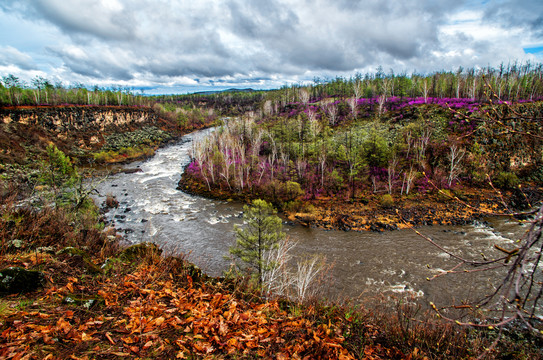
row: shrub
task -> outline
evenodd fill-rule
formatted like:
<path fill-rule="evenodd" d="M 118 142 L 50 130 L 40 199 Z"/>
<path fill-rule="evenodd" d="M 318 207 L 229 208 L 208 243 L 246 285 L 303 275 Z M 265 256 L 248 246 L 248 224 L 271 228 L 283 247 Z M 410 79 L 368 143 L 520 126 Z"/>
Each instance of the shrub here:
<path fill-rule="evenodd" d="M 271 196 L 271 197 L 275 203 L 282 204 L 293 201 L 298 197 L 304 194 L 299 183 L 291 181 L 283 182 L 278 180 L 274 180 L 268 184 L 266 190 Z"/>
<path fill-rule="evenodd" d="M 512 189 L 517 188 L 520 182 L 519 181 L 518 177 L 514 173 L 510 172 L 501 172 L 496 175 L 495 176 L 493 180 L 493 184 L 497 187 L 501 189 Z"/>
<path fill-rule="evenodd" d="M 297 212 L 301 210 L 302 204 L 300 200 L 292 200 L 294 201 L 290 201 L 284 204 L 283 209 L 284 210 L 290 212 Z"/>
<path fill-rule="evenodd" d="M 93 154 L 94 160 L 98 163 L 104 163 L 111 162 L 114 158 L 118 156 L 118 153 L 115 152 L 110 150 L 111 151 L 102 151 Z"/>
<path fill-rule="evenodd" d="M 380 203 L 383 208 L 389 208 L 393 206 L 394 206 L 394 201 L 391 195 L 390 194 L 386 194 L 382 196 L 381 199 Z"/>
<path fill-rule="evenodd" d="M 451 200 L 454 196 L 452 192 L 448 189 L 443 189 L 438 192 L 437 199 L 442 202 L 445 202 Z"/>

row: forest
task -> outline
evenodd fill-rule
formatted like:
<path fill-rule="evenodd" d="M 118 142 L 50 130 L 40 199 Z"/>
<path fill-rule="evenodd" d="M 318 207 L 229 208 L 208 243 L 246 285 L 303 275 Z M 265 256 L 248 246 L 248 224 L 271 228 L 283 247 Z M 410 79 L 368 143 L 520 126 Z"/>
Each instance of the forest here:
<path fill-rule="evenodd" d="M 316 81 L 313 85 L 287 87 L 273 92 L 237 95 L 245 100 L 251 96 L 256 100 L 250 111 L 240 111 L 243 115 L 227 119 L 224 125 L 206 139 L 194 144 L 192 154 L 193 161 L 188 167 L 180 184 L 182 188 L 196 192 L 242 198 L 263 198 L 290 212 L 311 213 L 316 200 L 339 199 L 344 202 L 373 200 L 386 209 L 401 199 L 414 199 L 438 193 L 441 197 L 466 199 L 471 189 L 487 189 L 511 195 L 515 200 L 503 202 L 502 212 L 510 205 L 519 209 L 527 208 L 537 195 L 535 190 L 542 181 L 542 141 L 538 134 L 543 113 L 540 93 L 541 67 L 524 66 L 520 68 L 485 69 L 478 72 L 437 73 L 427 77 L 386 75 L 380 72 L 347 80 L 337 79 L 324 83 Z M 238 109 L 248 110 L 247 101 L 237 101 L 234 95 L 223 94 L 213 97 L 183 96 L 174 101 L 181 103 L 215 107 L 219 112 L 238 103 Z"/>

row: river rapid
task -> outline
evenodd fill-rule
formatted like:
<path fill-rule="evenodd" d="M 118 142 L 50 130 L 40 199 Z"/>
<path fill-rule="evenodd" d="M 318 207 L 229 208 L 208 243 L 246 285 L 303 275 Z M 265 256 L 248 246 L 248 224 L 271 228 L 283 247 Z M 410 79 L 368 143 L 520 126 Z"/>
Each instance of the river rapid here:
<path fill-rule="evenodd" d="M 481 272 L 469 274 L 451 274 L 427 281 L 442 270 L 451 268 L 458 262 L 411 230 L 400 230 L 381 233 L 330 231 L 306 228 L 298 225 L 284 223 L 284 230 L 291 239 L 297 243 L 294 252 L 297 259 L 304 259 L 316 254 L 323 256 L 330 267 L 319 294 L 328 298 L 363 303 L 380 295 L 407 295 L 419 299 L 426 304 L 432 301 L 437 304 L 446 305 L 480 297 L 490 291 L 500 276 L 499 272 Z M 233 225 L 242 223 L 242 204 L 211 200 L 187 194 L 176 189 L 182 170 L 189 161 L 189 152 L 192 140 L 213 130 L 204 130 L 185 136 L 179 143 L 159 149 L 151 159 L 129 164 L 126 168 L 137 168 L 142 170 L 131 174 L 120 173 L 112 176 L 97 186 L 100 195 L 94 199 L 101 205 L 108 193 L 115 196 L 121 205 L 111 210 L 105 216 L 132 244 L 151 240 L 173 255 L 182 254 L 211 276 L 218 276 L 229 267 L 230 261 L 224 258 L 234 241 Z M 508 248 L 526 232 L 527 226 L 504 219 L 487 219 L 487 221 L 465 226 L 428 226 L 417 229 L 445 249 L 465 257 L 481 260 L 481 252 L 488 258 L 496 255 L 495 244 Z"/>

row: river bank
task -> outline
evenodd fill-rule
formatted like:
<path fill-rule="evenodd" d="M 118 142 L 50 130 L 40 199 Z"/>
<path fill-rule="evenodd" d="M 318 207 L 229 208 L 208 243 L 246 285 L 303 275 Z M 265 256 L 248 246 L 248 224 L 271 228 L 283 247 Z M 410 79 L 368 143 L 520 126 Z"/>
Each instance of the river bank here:
<path fill-rule="evenodd" d="M 44 237 L 34 232 L 33 242 L 23 242 L 23 249 L 4 249 L 0 258 L 0 274 L 17 268 L 17 274 L 38 274 L 36 282 L 26 282 L 23 291 L 5 287 L 10 281 L 3 281 L 0 296 L 0 330 L 2 334 L 0 357 L 8 359 L 108 359 L 113 357 L 130 359 L 155 358 L 258 358 L 395 359 L 408 359 L 430 357 L 449 359 L 471 358 L 482 352 L 497 335 L 491 331 L 474 331 L 429 319 L 425 322 L 414 321 L 405 315 L 396 317 L 376 310 L 322 303 L 300 304 L 283 299 L 265 300 L 255 291 L 248 290 L 243 279 L 228 281 L 201 276 L 192 265 L 178 257 L 165 256 L 156 245 L 144 243 L 124 248 L 105 234 L 94 233 L 90 236 L 78 237 L 76 241 L 44 243 Z M 534 340 L 515 341 L 506 337 L 500 342 L 491 357 L 521 352 L 535 357 L 541 355 Z M 417 309 L 406 303 L 400 309 L 406 314 L 411 314 Z M 49 221 L 62 222 L 62 212 L 48 216 Z M 69 232 L 75 230 L 67 223 L 62 230 Z M 20 224 L 23 231 L 26 217 Z M 46 244 L 48 249 L 36 250 Z"/>
<path fill-rule="evenodd" d="M 355 199 L 336 197 L 321 197 L 311 200 L 300 200 L 296 210 L 282 209 L 284 217 L 291 221 L 307 227 L 313 227 L 328 230 L 359 231 L 380 231 L 403 229 L 420 226 L 445 225 L 462 225 L 471 224 L 489 216 L 505 216 L 515 219 L 512 214 L 521 213 L 539 201 L 543 192 L 541 188 L 534 187 L 523 191 L 513 190 L 499 192 L 495 189 L 467 188 L 452 192 L 448 190 L 414 194 L 407 196 L 394 195 L 386 198 L 381 194 L 366 194 Z M 197 179 L 184 172 L 178 184 L 178 189 L 188 193 L 218 200 L 249 202 L 262 195 L 257 193 L 236 193 L 224 189 L 214 188 L 210 189 Z M 523 215 L 516 217 L 522 219 Z"/>

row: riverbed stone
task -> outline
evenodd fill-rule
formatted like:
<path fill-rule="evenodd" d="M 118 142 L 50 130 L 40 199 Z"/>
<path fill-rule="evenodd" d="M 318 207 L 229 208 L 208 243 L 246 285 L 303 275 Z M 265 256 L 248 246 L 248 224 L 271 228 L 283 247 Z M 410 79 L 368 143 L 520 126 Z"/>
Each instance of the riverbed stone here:
<path fill-rule="evenodd" d="M 121 260 L 125 261 L 134 262 L 138 260 L 150 257 L 156 256 L 160 256 L 162 253 L 162 251 L 156 244 L 148 242 L 142 242 L 144 243 L 135 244 L 130 246 L 122 251 L 118 256 Z"/>
<path fill-rule="evenodd" d="M 88 310 L 100 304 L 101 305 L 106 304 L 103 298 L 99 296 L 78 296 L 73 294 L 65 297 L 62 301 L 66 304 L 71 304 L 82 307 Z"/>
<path fill-rule="evenodd" d="M 24 247 L 25 243 L 23 240 L 17 239 L 13 239 L 15 240 L 12 240 L 8 243 L 10 248 L 12 248 L 19 249 Z"/>
<path fill-rule="evenodd" d="M 34 291 L 42 287 L 45 283 L 45 277 L 40 271 L 29 270 L 19 267 L 10 267 L 0 271 L 0 293 L 9 294 L 25 293 Z"/>

